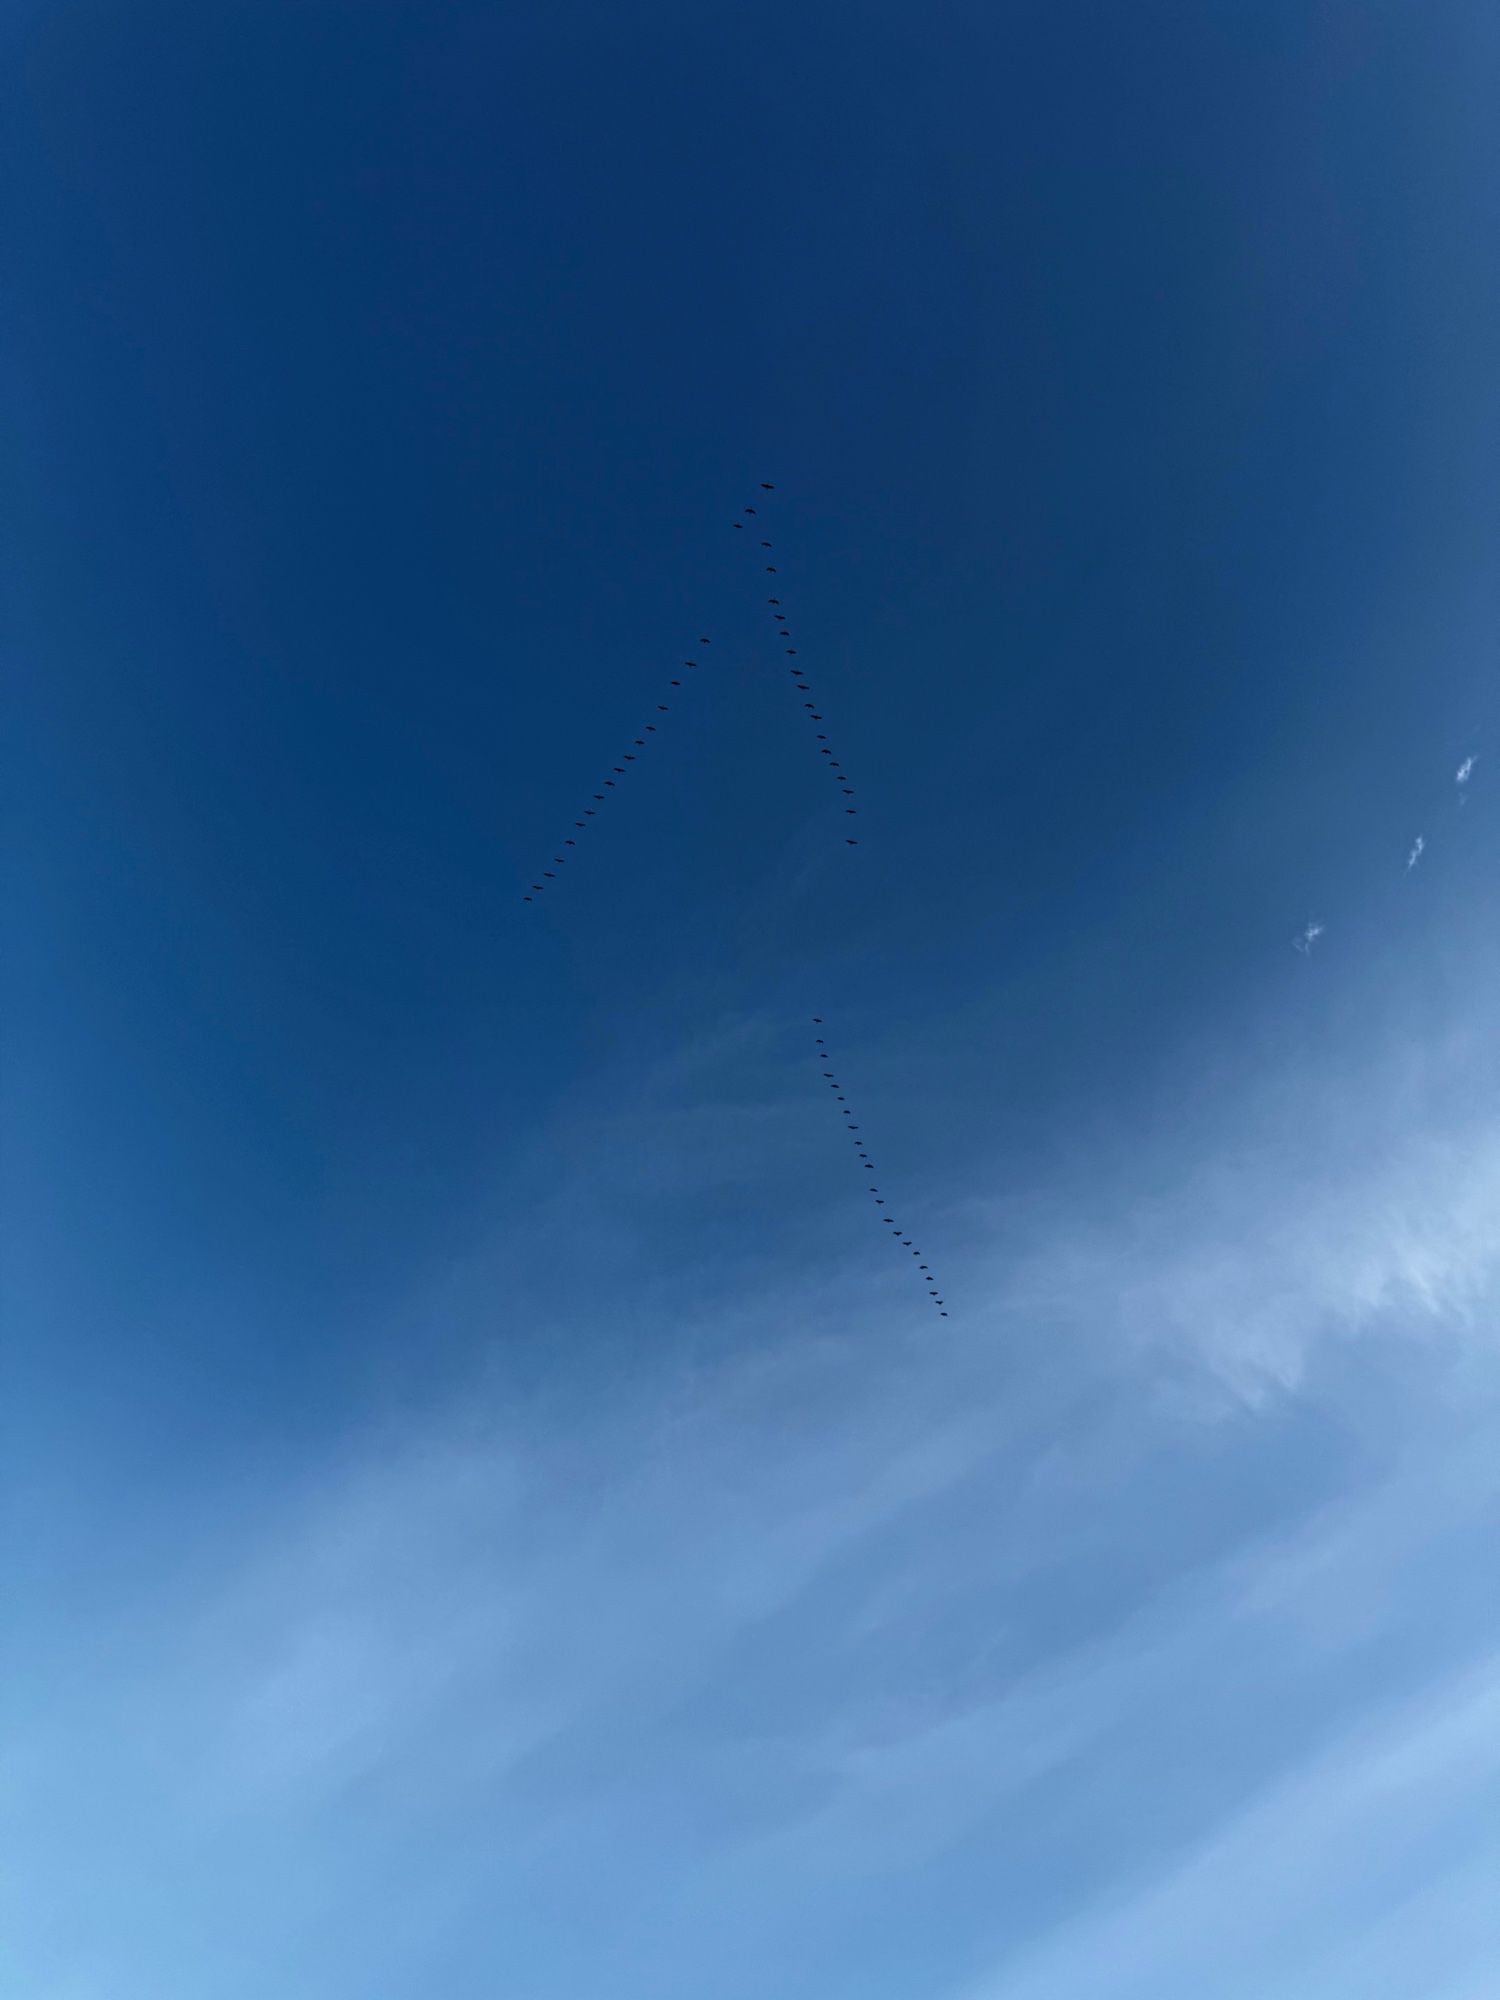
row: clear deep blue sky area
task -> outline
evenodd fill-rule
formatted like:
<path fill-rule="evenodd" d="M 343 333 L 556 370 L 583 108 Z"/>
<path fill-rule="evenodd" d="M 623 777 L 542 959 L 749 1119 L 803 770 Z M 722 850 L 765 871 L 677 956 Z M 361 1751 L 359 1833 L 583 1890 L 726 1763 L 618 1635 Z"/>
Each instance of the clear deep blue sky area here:
<path fill-rule="evenodd" d="M 10 0 L 1 6 L 4 938 L 0 1991 L 43 2000 L 1489 2000 L 1500 1960 L 1500 1043 L 1500 370 L 1500 15 L 1490 0 L 707 0 Z"/>

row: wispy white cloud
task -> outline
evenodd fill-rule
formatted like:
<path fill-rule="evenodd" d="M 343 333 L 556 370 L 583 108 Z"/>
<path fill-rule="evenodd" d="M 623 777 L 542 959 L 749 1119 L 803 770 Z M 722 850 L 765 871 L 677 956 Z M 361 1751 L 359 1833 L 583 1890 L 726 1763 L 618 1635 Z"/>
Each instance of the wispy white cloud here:
<path fill-rule="evenodd" d="M 1453 1887 L 1440 1835 L 1445 1823 L 1472 1816 L 1500 1778 L 1500 1655 L 1486 1655 L 1324 1750 L 1311 1766 L 1269 1787 L 1208 1842 L 1139 1893 L 1072 1926 L 1032 1956 L 967 1989 L 970 2000 L 1072 2000 L 1087 1995 L 1129 2000 L 1210 1989 L 1233 2000 L 1274 1991 L 1290 2000 L 1329 2000 L 1332 1995 L 1414 2000 L 1436 1991 L 1421 1908 L 1392 1906 L 1392 1892 L 1414 1864 L 1423 1890 L 1441 1897 Z M 1479 1887 L 1500 1862 L 1500 1835 L 1491 1821 L 1480 1850 L 1466 1855 L 1457 1888 L 1467 1927 L 1466 1950 L 1500 1947 L 1500 1909 Z"/>
<path fill-rule="evenodd" d="M 958 1850 L 1021 1866 L 1008 1828 L 1031 1824 L 1041 1796 L 1063 1876 L 1087 1826 L 1134 1864 L 1143 1783 L 1163 1814 L 1162 1858 L 1229 1811 L 1248 1780 L 1205 1767 L 1142 1773 L 1130 1745 L 1165 1747 L 1201 1703 L 1202 1729 L 1266 1730 L 1273 1765 L 1291 1753 L 1277 1732 L 1318 1659 L 1392 1642 L 1432 1546 L 1478 1505 L 1489 1459 L 1434 1446 L 1396 1515 L 1357 1507 L 1316 1530 L 1284 1518 L 1285 1445 L 1276 1412 L 1352 1339 L 1379 1338 L 1413 1355 L 1471 1356 L 1500 1251 L 1500 1126 L 1372 1122 L 1355 1090 L 1286 1077 L 1279 1098 L 1137 1136 L 1125 1173 L 1102 1154 L 1030 1212 L 1028 1252 L 974 1203 L 946 1223 L 970 1234 L 967 1315 L 944 1343 L 913 1332 L 901 1299 L 837 1270 L 803 1325 L 787 1326 L 788 1287 L 764 1272 L 758 1293 L 704 1303 L 732 1331 L 688 1372 L 642 1359 L 602 1398 L 557 1388 L 522 1399 L 498 1376 L 476 1397 L 346 1438 L 206 1554 L 188 1521 L 157 1547 L 153 1585 L 118 1628 L 87 1621 L 110 1675 L 39 1690 L 19 1714 L 5 1843 L 25 1903 L 23 1962 L 36 1987 L 79 1985 L 78 1965 L 109 1964 L 109 2000 L 171 1999 L 185 1903 L 215 1965 L 268 1907 L 239 1975 L 195 1983 L 194 1998 L 358 1993 L 468 1953 L 468 1984 L 494 1976 L 502 1933 L 513 1990 L 550 2000 L 627 1962 L 623 1996 L 692 1983 L 736 1999 L 778 1966 L 808 1963 L 807 1888 L 877 1901 L 892 1876 L 945 1882 Z M 463 1294 L 443 1286 L 411 1308 L 424 1325 L 444 1299 L 487 1317 L 514 1256 L 504 1245 Z M 953 1909 L 954 1933 L 1020 1947 L 1038 1918 Z M 617 1336 L 607 1312 L 545 1329 L 559 1353 Z M 544 1913 L 566 1905 L 583 1960 L 564 1960 Z M 1197 1490 L 1221 1515 L 1201 1541 L 1183 1538 Z M 1228 1453 L 1245 1453 L 1242 1491 L 1207 1476 Z M 645 1913 L 682 1904 L 666 1945 Z M 868 1992 L 872 1966 L 854 1966 L 843 1990 Z M 761 1936 L 728 1949 L 753 1909 Z"/>
<path fill-rule="evenodd" d="M 1469 755 L 1462 761 L 1455 774 L 1455 783 L 1460 787 L 1466 786 L 1472 774 L 1477 759 L 1476 755 Z"/>
<path fill-rule="evenodd" d="M 1310 955 L 1316 940 L 1324 934 L 1326 926 L 1320 921 L 1314 919 L 1309 921 L 1293 941 L 1293 947 L 1304 955 Z"/>

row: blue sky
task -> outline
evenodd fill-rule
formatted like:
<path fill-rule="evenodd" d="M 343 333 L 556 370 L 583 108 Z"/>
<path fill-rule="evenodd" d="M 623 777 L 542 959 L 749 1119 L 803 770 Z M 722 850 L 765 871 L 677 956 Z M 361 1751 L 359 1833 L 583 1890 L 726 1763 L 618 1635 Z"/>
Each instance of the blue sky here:
<path fill-rule="evenodd" d="M 706 7 L 77 3 L 4 10 L 9 477 L 4 1285 L 6 1988 L 33 2000 L 636 2000 L 1482 1999 L 1496 1960 L 1500 1213 L 1495 676 L 1500 23 L 1480 2 Z M 734 517 L 761 482 L 798 645 L 861 805 L 857 849 L 788 688 Z M 713 650 L 554 895 L 520 895 L 703 633 Z M 942 1278 L 947 1322 L 884 1240 L 807 1040 L 821 1014 L 883 1186 Z"/>

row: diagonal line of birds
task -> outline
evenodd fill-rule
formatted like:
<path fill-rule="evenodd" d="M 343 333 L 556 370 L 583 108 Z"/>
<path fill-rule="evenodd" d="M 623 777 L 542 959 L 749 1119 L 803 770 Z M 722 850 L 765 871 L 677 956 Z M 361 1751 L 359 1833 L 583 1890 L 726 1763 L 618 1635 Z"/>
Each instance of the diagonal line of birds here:
<path fill-rule="evenodd" d="M 853 803 L 856 793 L 846 771 L 835 756 L 826 731 L 815 729 L 820 755 L 829 760 L 826 767 L 834 778 L 844 799 L 851 802 L 844 806 L 845 816 L 857 816 L 859 810 Z M 789 642 L 793 636 L 783 594 L 767 596 L 766 606 L 780 639 Z M 758 541 L 761 553 L 775 553 L 775 544 L 758 532 L 762 524 L 756 506 L 746 506 L 741 512 L 753 520 L 737 519 L 731 524 L 735 531 L 743 531 L 751 525 L 753 540 Z M 798 691 L 809 696 L 813 694 L 806 668 L 797 664 L 787 669 Z M 825 721 L 815 697 L 803 701 L 802 708 L 809 722 L 814 726 Z M 786 587 L 780 584 L 780 566 L 767 561 L 763 566 L 765 576 L 777 579 L 778 592 Z M 799 648 L 787 643 L 783 650 L 786 660 L 800 660 Z M 845 845 L 858 846 L 857 838 L 846 834 Z M 762 482 L 762 492 L 775 491 L 773 485 Z"/>
<path fill-rule="evenodd" d="M 841 1081 L 831 1066 L 832 1058 L 825 1038 L 820 1032 L 815 1038 L 816 1052 L 822 1068 L 822 1075 L 839 1106 L 850 1138 L 862 1167 L 873 1177 L 875 1167 L 859 1123 L 855 1121 Z M 902 1226 L 888 1213 L 881 1213 L 881 1223 L 892 1232 L 891 1240 L 909 1251 L 923 1277 L 935 1309 L 941 1317 L 949 1317 L 941 1292 L 919 1246 L 903 1233 Z M 887 1204 L 876 1181 L 872 1178 L 868 1184 L 868 1191 L 876 1207 L 885 1212 Z M 820 1029 L 824 1024 L 823 1017 L 811 1017 L 814 1027 Z"/>
<path fill-rule="evenodd" d="M 586 833 L 611 793 L 639 760 L 639 753 L 649 747 L 649 739 L 659 733 L 661 724 L 650 722 L 643 724 L 643 733 L 632 738 L 632 751 L 621 752 L 621 762 L 611 767 L 613 775 L 602 780 L 602 789 L 592 795 L 594 803 L 581 809 L 581 816 L 573 822 L 575 833 Z M 561 843 L 564 849 L 573 851 L 553 855 L 554 868 L 538 870 L 543 880 L 531 882 L 529 891 L 523 895 L 523 901 L 532 903 L 558 880 L 556 869 L 566 866 L 577 854 L 578 840 L 570 836 Z M 656 703 L 656 712 L 660 717 L 672 712 L 672 703 L 664 701 Z M 683 670 L 696 670 L 700 664 L 696 658 L 686 658 L 681 663 Z M 672 677 L 669 687 L 680 690 L 685 683 L 680 675 Z M 699 635 L 698 646 L 705 647 L 712 643 L 710 636 Z"/>

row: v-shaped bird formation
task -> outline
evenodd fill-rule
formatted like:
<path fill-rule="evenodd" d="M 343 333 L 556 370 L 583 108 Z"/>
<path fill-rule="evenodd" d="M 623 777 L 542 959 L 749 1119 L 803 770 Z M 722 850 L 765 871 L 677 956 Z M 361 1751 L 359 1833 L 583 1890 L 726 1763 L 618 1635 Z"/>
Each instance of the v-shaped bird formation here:
<path fill-rule="evenodd" d="M 732 527 L 743 535 L 748 552 L 760 558 L 759 567 L 766 579 L 776 579 L 765 605 L 796 693 L 806 697 L 800 707 L 814 731 L 818 752 L 839 789 L 846 817 L 859 816 L 854 785 L 834 751 L 823 725 L 825 719 L 792 631 L 780 565 L 770 559 L 776 554 L 774 541 L 764 532 L 763 502 L 745 506 Z M 573 824 L 574 836 L 588 832 L 608 799 L 661 730 L 660 722 L 648 722 L 632 743 Z M 924 1280 L 935 1310 L 945 1319 L 948 1315 L 943 1298 L 923 1253 L 889 1212 L 877 1182 L 869 1181 L 869 1194 L 895 1244 L 908 1250 Z M 816 1043 L 825 1078 L 840 1107 L 861 1168 L 872 1176 L 875 1167 L 840 1082 L 832 1068 L 825 1038 L 819 1033 Z M 560 880 L 558 872 L 577 856 L 579 841 L 571 835 L 560 843 L 564 851 L 551 856 L 553 867 L 540 869 L 522 899 L 533 904 Z M 673 691 L 685 687 L 683 675 L 699 668 L 698 658 L 687 658 L 669 684 Z M 672 713 L 673 701 L 661 701 L 655 706 L 658 717 Z M 770 496 L 776 490 L 772 482 L 760 482 L 759 493 Z M 853 847 L 859 844 L 852 832 L 844 833 L 845 845 Z M 702 649 L 712 642 L 702 635 L 696 644 Z M 823 1025 L 821 1017 L 813 1017 L 816 1028 Z"/>

